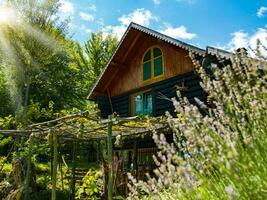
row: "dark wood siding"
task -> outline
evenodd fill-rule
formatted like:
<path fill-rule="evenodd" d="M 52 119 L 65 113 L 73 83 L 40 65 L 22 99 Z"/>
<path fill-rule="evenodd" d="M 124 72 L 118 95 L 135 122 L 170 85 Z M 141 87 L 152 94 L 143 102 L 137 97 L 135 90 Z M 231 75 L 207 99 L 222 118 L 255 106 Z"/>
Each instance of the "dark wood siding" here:
<path fill-rule="evenodd" d="M 108 115 L 112 114 L 110 103 L 108 97 L 104 96 L 97 96 L 96 102 L 97 100 L 98 108 L 100 109 L 101 113 L 101 117 L 103 118 L 107 118 L 108 116 Z"/>
<path fill-rule="evenodd" d="M 171 78 L 171 79 L 160 82 L 153 87 L 154 89 L 155 100 L 154 101 L 154 106 L 155 110 L 154 115 L 157 116 L 164 115 L 165 111 L 169 111 L 174 117 L 175 115 L 174 108 L 172 102 L 171 103 L 171 98 L 176 97 L 176 86 L 181 86 L 184 82 L 184 86 L 187 87 L 187 90 L 181 92 L 183 96 L 187 97 L 190 103 L 197 105 L 194 99 L 196 97 L 200 99 L 202 101 L 206 102 L 206 95 L 205 93 L 199 84 L 200 80 L 198 76 L 195 72 L 190 72 L 183 75 L 181 75 Z M 163 96 L 169 99 L 169 101 L 161 97 Z"/>
<path fill-rule="evenodd" d="M 118 115 L 122 117 L 126 117 L 130 116 L 130 96 L 129 94 L 125 94 L 123 95 L 112 97 L 112 104 L 114 112 L 117 112 L 115 113 L 120 114 Z"/>
<path fill-rule="evenodd" d="M 131 96 L 136 93 L 142 91 L 146 90 L 151 89 L 153 94 L 153 116 L 160 116 L 165 114 L 165 111 L 169 111 L 174 117 L 175 115 L 174 108 L 170 98 L 176 97 L 176 86 L 181 86 L 184 82 L 184 86 L 187 87 L 187 90 L 182 92 L 182 96 L 187 97 L 190 103 L 197 105 L 194 99 L 196 97 L 202 101 L 206 102 L 206 95 L 205 93 L 199 84 L 200 80 L 197 74 L 193 71 L 187 73 L 170 78 L 135 90 L 113 97 L 112 96 L 112 101 L 113 111 L 118 114 L 122 117 L 126 117 L 131 116 Z M 107 117 L 108 114 L 111 114 L 111 110 L 108 98 L 103 98 L 102 96 L 101 102 L 99 107 L 102 113 L 102 117 Z M 169 99 L 169 101 L 161 97 L 163 96 Z"/>

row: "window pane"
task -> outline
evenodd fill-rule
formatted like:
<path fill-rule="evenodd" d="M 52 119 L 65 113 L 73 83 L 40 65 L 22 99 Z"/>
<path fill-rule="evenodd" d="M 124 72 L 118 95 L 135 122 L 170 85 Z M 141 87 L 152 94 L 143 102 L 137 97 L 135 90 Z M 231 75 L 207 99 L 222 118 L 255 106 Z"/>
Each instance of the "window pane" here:
<path fill-rule="evenodd" d="M 151 62 L 150 61 L 143 64 L 143 80 L 146 80 L 151 79 Z"/>
<path fill-rule="evenodd" d="M 140 95 L 134 96 L 134 115 L 137 115 L 143 113 L 143 94 L 138 94 Z"/>
<path fill-rule="evenodd" d="M 144 94 L 144 113 L 142 114 L 152 114 L 152 94 L 148 93 L 150 94 Z"/>
<path fill-rule="evenodd" d="M 142 93 L 144 94 L 139 94 L 135 96 L 134 97 L 134 113 L 135 117 L 137 115 L 144 114 L 142 115 L 152 114 L 153 109 L 152 108 L 153 101 L 152 100 L 152 94 L 150 93 Z"/>
<path fill-rule="evenodd" d="M 160 49 L 158 48 L 154 48 L 153 51 L 154 58 L 155 58 L 162 55 L 162 53 Z"/>
<path fill-rule="evenodd" d="M 162 56 L 157 58 L 154 60 L 154 75 L 155 77 L 163 74 L 163 67 Z"/>
<path fill-rule="evenodd" d="M 149 61 L 151 58 L 151 51 L 150 50 L 145 54 L 143 62 Z"/>

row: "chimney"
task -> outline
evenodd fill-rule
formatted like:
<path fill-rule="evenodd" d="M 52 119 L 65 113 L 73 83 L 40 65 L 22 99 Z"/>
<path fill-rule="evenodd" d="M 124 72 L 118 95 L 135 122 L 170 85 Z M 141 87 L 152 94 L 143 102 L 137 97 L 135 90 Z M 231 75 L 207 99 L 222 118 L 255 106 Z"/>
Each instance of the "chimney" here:
<path fill-rule="evenodd" d="M 247 57 L 248 56 L 248 52 L 246 48 L 242 47 L 243 48 L 238 48 L 236 51 L 237 55 L 241 56 L 242 57 Z"/>

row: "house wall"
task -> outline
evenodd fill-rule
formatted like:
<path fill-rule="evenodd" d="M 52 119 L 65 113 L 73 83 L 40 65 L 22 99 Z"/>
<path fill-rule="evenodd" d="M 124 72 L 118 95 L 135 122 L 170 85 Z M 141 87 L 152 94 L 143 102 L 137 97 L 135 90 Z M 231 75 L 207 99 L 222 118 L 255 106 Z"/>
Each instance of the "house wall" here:
<path fill-rule="evenodd" d="M 120 68 L 117 73 L 115 77 L 110 83 L 108 87 L 111 97 L 117 96 L 131 90 L 137 89 L 145 86 L 142 80 L 142 59 L 145 52 L 152 46 L 156 46 L 160 47 L 163 53 L 164 61 L 164 71 L 165 71 L 163 79 L 168 79 L 172 77 L 186 73 L 192 71 L 194 68 L 193 64 L 189 56 L 187 51 L 164 42 L 155 38 L 145 35 L 138 40 L 138 41 L 128 55 L 129 55 L 125 63 Z"/>
<path fill-rule="evenodd" d="M 98 104 L 102 112 L 102 117 L 106 118 L 111 113 L 111 106 L 112 106 L 114 112 L 118 114 L 122 117 L 127 117 L 132 116 L 131 103 L 131 99 L 132 95 L 136 93 L 144 90 L 151 89 L 154 97 L 153 100 L 153 116 L 160 116 L 165 114 L 165 111 L 169 111 L 174 117 L 175 115 L 174 108 L 172 103 L 170 100 L 171 98 L 176 97 L 176 86 L 180 86 L 184 83 L 187 88 L 187 91 L 182 92 L 182 96 L 187 97 L 190 102 L 197 105 L 194 99 L 196 97 L 200 99 L 201 101 L 206 102 L 206 95 L 199 83 L 200 81 L 199 76 L 193 71 L 180 75 L 167 79 L 148 85 L 129 91 L 111 98 L 111 104 L 109 102 L 107 97 L 103 97 L 98 99 Z M 169 98 L 169 100 L 163 99 L 162 96 Z"/>

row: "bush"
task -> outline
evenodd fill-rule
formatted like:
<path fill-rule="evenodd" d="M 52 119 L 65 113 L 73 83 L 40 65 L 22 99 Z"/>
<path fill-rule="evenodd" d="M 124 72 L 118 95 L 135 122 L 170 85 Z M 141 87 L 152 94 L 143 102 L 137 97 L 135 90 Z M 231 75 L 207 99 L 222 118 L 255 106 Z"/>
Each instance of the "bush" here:
<path fill-rule="evenodd" d="M 39 185 L 40 190 L 46 190 L 48 185 L 50 182 L 50 176 L 46 175 L 42 175 L 38 177 L 36 183 L 37 181 L 38 187 Z"/>
<path fill-rule="evenodd" d="M 81 199 L 84 195 L 88 197 L 90 198 L 88 199 L 96 200 L 101 199 L 101 197 L 103 194 L 103 175 L 101 171 L 97 171 L 92 169 L 90 169 L 87 173 L 83 179 L 83 183 L 82 184 L 78 189 L 76 194 L 76 198 L 79 199 Z"/>
<path fill-rule="evenodd" d="M 174 98 L 172 100 L 177 114 L 183 115 L 181 119 L 172 118 L 167 112 L 168 123 L 174 134 L 174 144 L 168 144 L 163 134 L 159 134 L 154 131 L 153 137 L 160 150 L 155 161 L 159 167 L 155 170 L 156 178 L 149 178 L 148 182 L 136 181 L 130 174 L 129 177 L 132 181 L 130 189 L 129 199 L 234 199 L 265 199 L 267 195 L 267 128 L 266 124 L 267 120 L 267 91 L 266 87 L 267 79 L 267 63 L 263 60 L 258 60 L 238 55 L 232 58 L 232 64 L 224 67 L 224 69 L 214 68 L 212 77 L 210 77 L 192 55 L 191 55 L 202 80 L 202 86 L 209 95 L 209 99 L 213 100 L 213 108 L 207 107 L 204 103 L 197 100 L 201 108 L 205 110 L 206 114 L 202 115 L 197 107 L 191 104 L 177 92 L 178 99 Z M 184 156 L 182 157 L 178 155 L 178 151 L 182 151 Z"/>

